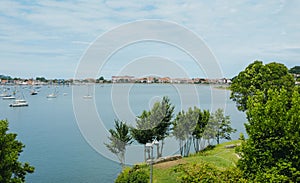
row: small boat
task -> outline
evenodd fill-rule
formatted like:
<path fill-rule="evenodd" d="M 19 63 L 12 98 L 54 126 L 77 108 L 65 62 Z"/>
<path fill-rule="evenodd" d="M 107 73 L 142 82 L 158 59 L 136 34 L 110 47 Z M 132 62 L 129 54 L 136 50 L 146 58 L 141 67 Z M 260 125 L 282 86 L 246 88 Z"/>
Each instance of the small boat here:
<path fill-rule="evenodd" d="M 58 96 L 54 93 L 50 93 L 52 94 L 47 95 L 47 98 L 56 98 Z"/>
<path fill-rule="evenodd" d="M 54 92 L 50 94 L 47 95 L 47 98 L 56 98 L 58 95 L 58 90 L 57 92 L 56 87 L 54 91 Z"/>
<path fill-rule="evenodd" d="M 12 95 L 9 96 L 3 97 L 1 98 L 4 100 L 9 100 L 16 99 L 16 97 Z"/>
<path fill-rule="evenodd" d="M 19 107 L 28 106 L 28 102 L 26 100 L 22 99 L 17 99 L 19 100 L 16 100 L 8 106 L 12 107 Z"/>
<path fill-rule="evenodd" d="M 7 97 L 12 96 L 6 92 L 2 93 L 1 92 L 0 97 Z"/>
<path fill-rule="evenodd" d="M 34 90 L 32 90 L 30 94 L 33 95 L 37 95 L 39 93 Z"/>
<path fill-rule="evenodd" d="M 90 86 L 88 84 L 88 90 L 87 95 L 84 95 L 83 98 L 86 99 L 92 99 L 92 95 L 89 93 L 91 93 L 90 90 Z"/>
<path fill-rule="evenodd" d="M 86 95 L 82 97 L 85 99 L 91 99 L 93 97 L 90 95 Z"/>

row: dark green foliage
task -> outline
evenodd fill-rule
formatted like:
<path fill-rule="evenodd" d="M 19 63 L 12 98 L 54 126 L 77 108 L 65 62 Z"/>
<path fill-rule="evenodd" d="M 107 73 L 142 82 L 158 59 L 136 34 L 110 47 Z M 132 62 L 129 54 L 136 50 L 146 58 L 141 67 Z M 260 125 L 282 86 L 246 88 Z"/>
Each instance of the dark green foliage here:
<path fill-rule="evenodd" d="M 163 144 L 164 139 L 169 135 L 170 131 L 171 120 L 173 116 L 174 107 L 170 102 L 170 101 L 167 97 L 163 97 L 163 98 L 161 102 L 157 102 L 155 103 L 150 111 L 145 111 L 145 109 L 141 115 L 137 117 L 137 119 L 136 124 L 137 122 L 136 128 L 132 127 L 130 131 L 132 136 L 138 143 L 143 144 L 145 145 L 146 143 L 151 142 L 155 139 L 161 142 L 160 150 L 156 151 L 158 152 L 158 157 L 162 156 Z"/>
<path fill-rule="evenodd" d="M 12 77 L 10 76 L 0 75 L 0 79 L 8 80 L 12 80 Z"/>
<path fill-rule="evenodd" d="M 300 171 L 298 171 L 293 167 L 292 167 L 291 163 L 278 162 L 276 165 L 264 171 L 259 171 L 256 173 L 256 177 L 254 179 L 255 182 L 281 182 L 279 183 L 287 182 L 285 183 L 292 182 L 300 182 Z"/>
<path fill-rule="evenodd" d="M 210 118 L 210 114 L 208 110 L 203 110 L 202 112 L 200 109 L 198 110 L 199 114 L 195 129 L 194 128 L 193 135 L 193 140 L 194 148 L 196 152 L 198 152 L 203 148 L 200 146 L 201 140 L 202 136 L 203 137 L 206 125 L 208 124 Z"/>
<path fill-rule="evenodd" d="M 115 181 L 115 183 L 148 183 L 149 181 L 149 176 L 148 172 L 150 171 L 146 171 L 145 168 L 138 166 L 140 165 L 136 165 L 131 168 L 128 167 L 124 168 Z"/>
<path fill-rule="evenodd" d="M 179 112 L 173 122 L 173 134 L 175 137 L 179 142 L 180 152 L 182 156 L 188 156 L 189 154 L 190 148 L 192 141 L 193 137 L 193 133 L 194 131 L 199 118 L 199 112 L 200 110 L 196 107 L 193 108 L 195 109 L 189 108 L 187 112 L 183 111 Z"/>
<path fill-rule="evenodd" d="M 210 114 L 208 110 L 203 110 L 203 113 L 199 108 L 195 107 L 193 109 L 189 108 L 187 112 L 183 111 L 179 112 L 173 122 L 173 134 L 179 142 L 180 152 L 182 156 L 188 156 L 189 154 L 191 143 L 193 142 L 196 153 L 205 147 L 200 147 L 201 139 L 205 139 L 209 142 L 210 140 L 215 139 L 219 145 L 220 139 L 224 139 L 231 140 L 230 134 L 237 131 L 231 127 L 230 122 L 230 116 L 224 116 L 224 113 L 222 109 L 218 109 L 215 113 Z"/>
<path fill-rule="evenodd" d="M 294 67 L 289 72 L 283 64 L 273 63 L 263 65 L 261 61 L 256 61 L 247 67 L 244 71 L 240 72 L 238 76 L 234 78 L 231 87 L 232 92 L 231 97 L 237 104 L 238 109 L 242 111 L 246 111 L 248 122 L 245 126 L 248 135 L 248 139 L 242 143 L 241 147 L 237 148 L 237 152 L 242 157 L 238 162 L 238 166 L 242 171 L 245 177 L 255 182 L 299 182 L 300 168 L 300 160 L 299 156 L 300 152 L 300 105 L 299 88 L 295 87 L 295 82 L 292 75 L 288 72 L 296 73 L 299 67 Z"/>
<path fill-rule="evenodd" d="M 295 66 L 289 70 L 289 73 L 296 74 L 300 74 L 300 66 Z"/>
<path fill-rule="evenodd" d="M 240 133 L 239 138 L 239 140 L 245 141 L 245 138 L 243 133 Z"/>
<path fill-rule="evenodd" d="M 216 111 L 210 115 L 209 126 L 213 126 L 210 128 L 212 129 L 214 134 L 214 138 L 216 139 L 218 145 L 220 143 L 220 139 L 232 140 L 230 134 L 236 132 L 236 129 L 233 129 L 231 126 L 230 117 L 228 116 L 224 116 L 224 112 L 223 109 L 217 109 L 217 111 Z"/>
<path fill-rule="evenodd" d="M 290 93 L 295 85 L 294 77 L 289 73 L 287 68 L 282 64 L 273 62 L 265 65 L 260 61 L 256 61 L 251 64 L 243 71 L 238 74 L 238 76 L 234 77 L 232 83 L 230 87 L 232 92 L 230 98 L 237 103 L 238 110 L 245 111 L 248 109 L 247 102 L 248 98 L 254 95 L 258 91 L 263 92 L 266 97 L 268 89 L 279 89 L 283 87 Z M 263 101 L 266 102 L 267 98 Z"/>
<path fill-rule="evenodd" d="M 180 152 L 182 156 L 187 156 L 189 155 L 191 143 L 193 142 L 196 153 L 197 152 L 201 149 L 200 144 L 202 136 L 203 136 L 204 130 L 208 122 L 210 113 L 204 109 L 203 113 L 199 108 L 195 107 L 194 108 L 190 108 L 186 111 L 188 112 L 183 111 L 183 110 L 176 115 L 176 117 L 173 122 L 173 134 L 175 137 L 179 142 Z"/>
<path fill-rule="evenodd" d="M 268 100 L 265 102 L 265 94 L 262 92 L 257 92 L 254 97 L 249 98 L 248 103 L 249 108 L 247 112 L 248 124 L 246 124 L 246 130 L 249 137 L 242 145 L 239 149 L 239 153 L 242 158 L 238 163 L 238 167 L 243 171 L 245 176 L 253 180 L 261 180 L 258 178 L 280 182 L 290 181 L 295 182 L 299 182 L 300 168 L 300 160 L 299 156 L 300 152 L 300 96 L 296 87 L 291 98 L 288 91 L 284 89 L 278 90 L 268 90 Z"/>
<path fill-rule="evenodd" d="M 21 163 L 18 159 L 25 146 L 19 141 L 16 140 L 17 134 L 11 133 L 7 133 L 8 129 L 8 121 L 6 120 L 0 120 L 0 182 L 2 183 L 19 182 L 25 182 L 25 177 L 27 173 L 33 173 L 34 171 L 34 167 L 29 165 L 28 163 Z"/>
<path fill-rule="evenodd" d="M 124 166 L 125 162 L 125 158 L 126 146 L 132 143 L 131 142 L 132 138 L 129 133 L 129 128 L 124 121 L 115 120 L 115 129 L 111 129 L 109 130 L 110 134 L 109 138 L 110 142 L 109 144 L 105 144 L 108 149 L 117 156 L 119 160 L 121 165 Z"/>
<path fill-rule="evenodd" d="M 174 171 L 179 174 L 178 177 L 178 181 L 184 183 L 196 183 L 203 182 L 208 183 L 223 182 L 225 183 L 230 182 L 234 183 L 239 182 L 246 182 L 246 181 L 243 177 L 242 179 L 242 174 L 240 170 L 236 168 L 229 168 L 225 170 L 221 170 L 211 164 L 203 162 L 195 164 L 177 165 L 174 169 Z"/>
<path fill-rule="evenodd" d="M 39 81 L 44 82 L 48 82 L 48 80 L 43 77 L 36 77 L 36 80 Z"/>

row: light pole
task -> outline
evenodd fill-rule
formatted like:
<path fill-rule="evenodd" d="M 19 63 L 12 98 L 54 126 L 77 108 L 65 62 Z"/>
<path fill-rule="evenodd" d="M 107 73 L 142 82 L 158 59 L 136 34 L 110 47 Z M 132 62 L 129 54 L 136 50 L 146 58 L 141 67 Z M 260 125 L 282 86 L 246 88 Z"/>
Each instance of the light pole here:
<path fill-rule="evenodd" d="M 151 148 L 150 157 L 150 183 L 153 183 L 153 145 L 158 145 L 159 143 L 156 139 L 151 143 L 146 143 L 146 147 Z"/>

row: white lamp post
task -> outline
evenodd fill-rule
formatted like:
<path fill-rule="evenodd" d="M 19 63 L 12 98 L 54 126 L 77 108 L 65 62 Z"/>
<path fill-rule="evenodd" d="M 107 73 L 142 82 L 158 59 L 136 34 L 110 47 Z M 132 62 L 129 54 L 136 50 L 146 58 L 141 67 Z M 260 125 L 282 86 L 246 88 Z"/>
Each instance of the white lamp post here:
<path fill-rule="evenodd" d="M 151 148 L 151 152 L 150 157 L 151 158 L 150 163 L 150 183 L 153 183 L 153 145 L 158 145 L 159 143 L 156 139 L 151 143 L 146 143 L 146 147 Z"/>

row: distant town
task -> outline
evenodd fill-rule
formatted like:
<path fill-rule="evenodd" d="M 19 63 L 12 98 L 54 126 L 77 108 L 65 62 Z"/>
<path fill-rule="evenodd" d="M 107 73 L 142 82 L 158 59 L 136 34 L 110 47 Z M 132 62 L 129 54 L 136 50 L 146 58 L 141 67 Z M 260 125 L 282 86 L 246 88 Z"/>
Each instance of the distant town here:
<path fill-rule="evenodd" d="M 45 77 L 27 78 L 29 79 L 19 78 L 14 78 L 10 76 L 0 75 L 0 85 L 46 85 L 50 84 L 57 85 L 63 85 L 82 84 L 95 83 L 93 84 L 102 83 L 143 83 L 147 84 L 156 83 L 160 83 L 183 84 L 211 84 L 230 85 L 233 79 L 225 78 L 210 79 L 208 78 L 182 78 L 160 77 L 149 76 L 145 77 L 139 77 L 124 75 L 126 76 L 112 76 L 111 79 L 106 79 L 102 76 L 96 79 L 95 78 L 77 79 L 46 79 Z M 299 85 L 300 83 L 299 78 L 300 80 L 300 74 L 292 73 L 295 79 L 295 83 Z"/>
<path fill-rule="evenodd" d="M 57 84 L 73 84 L 96 83 L 149 83 L 147 84 L 156 83 L 161 83 L 184 84 L 202 84 L 200 83 L 207 84 L 229 84 L 231 83 L 231 79 L 223 78 L 218 79 L 196 78 L 181 78 L 161 77 L 155 77 L 151 76 L 138 78 L 139 77 L 131 76 L 112 76 L 111 79 L 106 79 L 102 76 L 96 79 L 95 78 L 75 79 L 46 79 L 45 77 L 27 78 L 28 79 L 20 78 L 14 78 L 10 76 L 2 75 L 0 75 L 0 84 L 3 85 L 34 85 Z"/>

